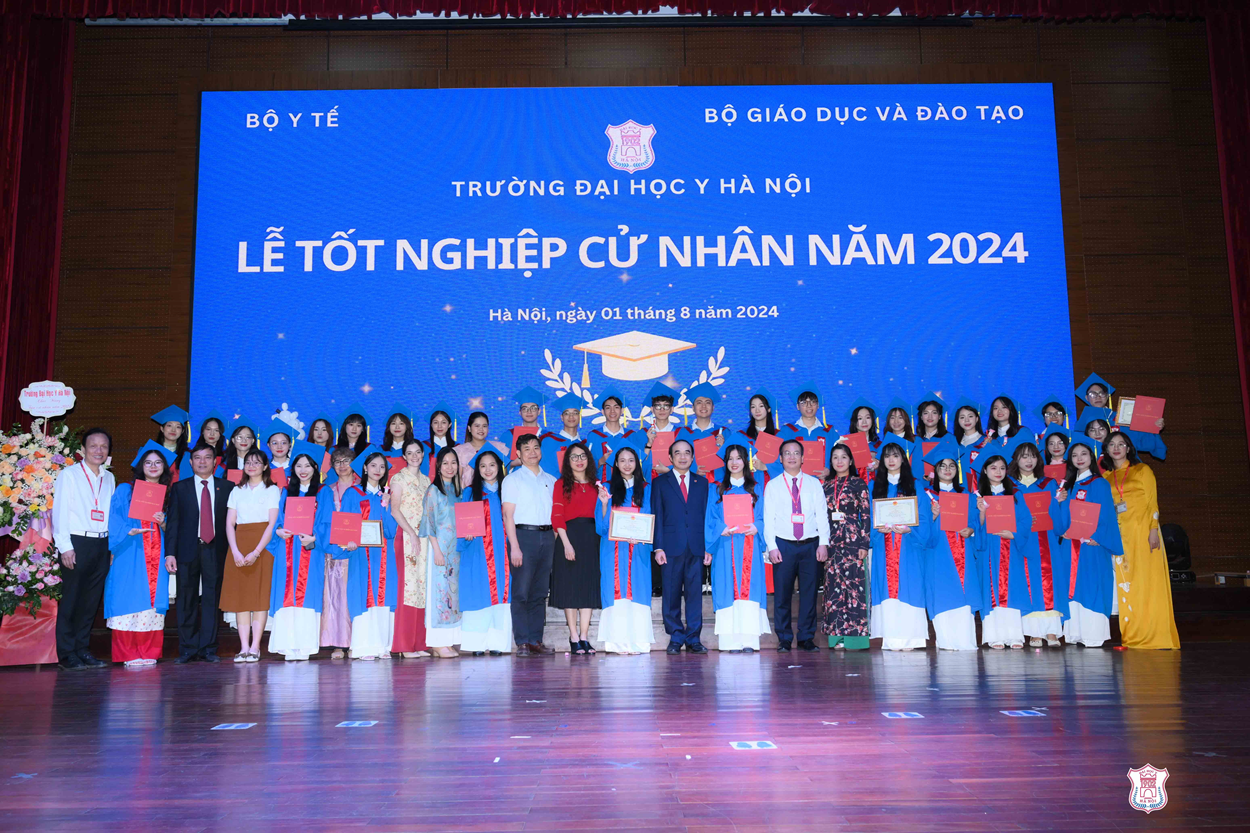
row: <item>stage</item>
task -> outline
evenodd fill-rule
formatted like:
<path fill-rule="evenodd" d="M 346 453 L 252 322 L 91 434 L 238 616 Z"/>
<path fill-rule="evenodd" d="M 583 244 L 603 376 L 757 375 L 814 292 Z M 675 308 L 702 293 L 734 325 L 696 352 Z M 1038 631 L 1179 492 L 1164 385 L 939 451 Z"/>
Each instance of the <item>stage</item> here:
<path fill-rule="evenodd" d="M 230 663 L 60 672 L 53 667 L 0 669 L 0 714 L 6 759 L 0 775 L 0 828 L 52 830 L 225 830 L 298 827 L 304 831 L 376 826 L 406 830 L 738 829 L 743 830 L 1110 830 L 1245 827 L 1248 734 L 1238 700 L 1250 687 L 1250 645 L 1189 644 L 1179 653 L 1076 648 L 974 653 L 788 653 L 620 656 L 422 660 Z M 1130 808 L 1128 770 L 1148 763 L 1169 769 L 1167 807 L 1148 816 Z M 743 742 L 769 741 L 775 748 L 734 748 Z M 250 729 L 213 730 L 214 725 L 249 723 Z M 372 726 L 338 727 L 343 721 L 378 721 Z"/>

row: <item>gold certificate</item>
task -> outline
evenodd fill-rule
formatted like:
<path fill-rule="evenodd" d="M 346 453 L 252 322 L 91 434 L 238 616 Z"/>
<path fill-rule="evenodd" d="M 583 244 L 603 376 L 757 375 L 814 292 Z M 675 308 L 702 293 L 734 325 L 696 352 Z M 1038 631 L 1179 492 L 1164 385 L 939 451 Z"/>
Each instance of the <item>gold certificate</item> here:
<path fill-rule="evenodd" d="M 381 521 L 377 520 L 363 520 L 361 524 L 360 546 L 367 547 L 379 547 L 383 546 L 383 534 Z"/>
<path fill-rule="evenodd" d="M 640 541 L 646 543 L 653 543 L 654 515 L 613 509 L 611 513 L 609 529 L 609 540 L 616 541 Z"/>
<path fill-rule="evenodd" d="M 873 500 L 873 527 L 897 525 L 919 526 L 918 504 L 916 496 L 904 496 L 893 498 L 882 498 Z"/>
<path fill-rule="evenodd" d="M 1128 426 L 1131 422 L 1133 414 L 1135 402 L 1135 398 L 1127 397 L 1120 397 L 1115 419 L 1116 426 Z"/>

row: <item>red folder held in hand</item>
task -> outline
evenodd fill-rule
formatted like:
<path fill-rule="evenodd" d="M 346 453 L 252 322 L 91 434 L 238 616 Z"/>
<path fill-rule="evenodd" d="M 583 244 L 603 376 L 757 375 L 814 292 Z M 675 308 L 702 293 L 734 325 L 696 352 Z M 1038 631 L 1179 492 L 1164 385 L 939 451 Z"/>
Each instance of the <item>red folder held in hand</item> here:
<path fill-rule="evenodd" d="M 813 474 L 826 468 L 825 455 L 825 439 L 821 439 L 814 441 L 800 441 L 803 447 L 804 454 L 802 468 L 803 473 Z"/>
<path fill-rule="evenodd" d="M 669 450 L 676 438 L 674 430 L 667 432 L 657 432 L 654 437 L 651 450 L 653 467 L 670 467 L 672 462 L 669 454 Z"/>
<path fill-rule="evenodd" d="M 754 508 L 751 496 L 746 494 L 730 494 L 724 496 L 724 509 L 725 523 L 727 527 L 745 527 L 754 523 Z"/>
<path fill-rule="evenodd" d="M 839 437 L 838 443 L 846 445 L 851 451 L 854 464 L 856 468 L 862 469 L 871 463 L 872 457 L 867 435 L 860 432 Z"/>
<path fill-rule="evenodd" d="M 1056 464 L 1051 464 L 1044 466 L 1043 471 L 1044 476 L 1052 479 L 1060 483 L 1062 483 L 1066 477 L 1067 467 L 1063 462 Z"/>
<path fill-rule="evenodd" d="M 276 467 L 271 467 L 270 472 L 272 482 L 280 488 L 285 489 L 289 481 L 285 469 Z"/>
<path fill-rule="evenodd" d="M 232 469 L 226 471 L 226 479 L 230 482 L 236 485 L 241 484 L 243 477 L 243 471 L 240 469 Z"/>
<path fill-rule="evenodd" d="M 332 513 L 330 543 L 341 547 L 350 544 L 360 544 L 362 516 L 356 513 L 336 511 Z"/>
<path fill-rule="evenodd" d="M 164 500 L 167 488 L 165 485 L 143 481 L 134 481 L 128 517 L 133 520 L 154 522 L 153 514 L 163 511 Z"/>
<path fill-rule="evenodd" d="M 696 463 L 701 473 L 707 474 L 723 466 L 724 462 L 718 455 L 717 437 L 713 435 L 708 436 L 693 441 Z"/>
<path fill-rule="evenodd" d="M 1047 491 L 1024 494 L 1024 500 L 1030 512 L 1032 519 L 1032 531 L 1037 532 L 1055 529 L 1049 511 L 1053 496 Z"/>
<path fill-rule="evenodd" d="M 1070 503 L 1070 513 L 1071 519 L 1068 529 L 1062 537 L 1074 540 L 1091 540 L 1097 529 L 1101 508 L 1098 503 L 1073 499 Z"/>
<path fill-rule="evenodd" d="M 299 534 L 310 536 L 314 534 L 314 522 L 316 511 L 316 497 L 291 497 L 287 496 L 285 505 L 283 527 L 289 531 Z"/>
<path fill-rule="evenodd" d="M 760 432 L 756 438 L 754 444 L 756 456 L 758 460 L 766 465 L 773 463 L 778 459 L 782 440 L 774 435 Z"/>
<path fill-rule="evenodd" d="M 986 516 L 986 531 L 992 534 L 1000 532 L 1016 532 L 1016 516 L 1014 498 L 1008 495 L 984 497 L 987 503 Z"/>
<path fill-rule="evenodd" d="M 520 436 L 532 434 L 536 436 L 539 432 L 539 426 L 515 426 L 511 429 L 512 443 L 512 447 L 510 452 L 511 460 L 514 462 L 518 461 L 516 443 Z"/>
<path fill-rule="evenodd" d="M 456 503 L 454 507 L 455 513 L 456 534 L 458 538 L 483 537 L 485 533 L 485 520 L 484 505 L 487 501 L 475 501 L 466 503 Z"/>
<path fill-rule="evenodd" d="M 961 493 L 948 493 L 944 492 L 939 494 L 940 522 L 940 531 L 957 532 L 970 527 L 969 520 L 969 498 L 967 494 Z"/>
<path fill-rule="evenodd" d="M 1162 418 L 1166 399 L 1138 395 L 1140 396 L 1135 397 L 1132 416 L 1128 427 L 1132 430 L 1147 433 L 1158 434 L 1161 430 L 1154 424 L 1157 420 Z"/>

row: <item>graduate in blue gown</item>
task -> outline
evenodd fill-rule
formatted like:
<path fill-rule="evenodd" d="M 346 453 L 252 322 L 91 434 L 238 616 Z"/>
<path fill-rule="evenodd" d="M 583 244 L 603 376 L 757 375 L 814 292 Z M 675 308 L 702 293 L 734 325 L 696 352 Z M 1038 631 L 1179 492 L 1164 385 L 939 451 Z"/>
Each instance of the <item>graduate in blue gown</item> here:
<path fill-rule="evenodd" d="M 185 461 L 189 470 L 189 456 L 187 452 L 189 448 L 189 425 L 190 415 L 186 410 L 178 406 L 170 405 L 150 417 L 158 426 L 154 440 L 158 444 L 162 446 L 173 455 L 170 466 L 172 481 L 177 482 L 181 475 L 182 466 Z"/>
<path fill-rule="evenodd" d="M 911 416 L 911 407 L 908 402 L 897 396 L 892 398 L 887 409 L 885 418 L 880 434 L 883 443 L 892 439 L 898 441 L 905 452 L 910 453 L 915 437 Z"/>
<path fill-rule="evenodd" d="M 550 431 L 541 435 L 542 457 L 540 463 L 541 469 L 559 480 L 561 473 L 560 467 L 563 457 L 563 452 L 574 442 L 582 439 L 580 427 L 584 400 L 578 395 L 567 393 L 554 401 L 553 410 L 558 414 L 561 421 L 561 429 L 554 431 Z"/>
<path fill-rule="evenodd" d="M 723 447 L 725 463 L 722 480 L 715 485 L 709 498 L 705 515 L 705 539 L 711 554 L 711 573 L 713 604 L 716 613 L 715 628 L 719 650 L 737 653 L 759 651 L 759 636 L 770 631 L 766 610 L 766 592 L 764 568 L 763 513 L 763 487 L 759 485 L 749 467 L 749 450 L 739 443 Z M 753 500 L 753 523 L 747 526 L 726 526 L 724 498 L 733 495 L 748 495 Z"/>
<path fill-rule="evenodd" d="M 719 400 L 720 396 L 711 382 L 705 381 L 692 386 L 687 391 L 687 397 L 691 400 L 695 418 L 684 428 L 682 436 L 692 442 L 709 437 L 715 437 L 718 449 L 724 446 L 727 429 L 714 423 L 713 416 L 715 405 Z M 696 458 L 695 472 L 708 478 L 710 482 L 719 482 L 723 474 L 723 467 L 719 466 L 709 472 L 700 469 Z"/>
<path fill-rule="evenodd" d="M 1037 560 L 1037 534 L 1032 531 L 1031 514 L 1008 476 L 1007 450 L 992 442 L 978 458 L 978 494 L 979 525 L 984 534 L 977 536 L 980 559 L 983 565 L 982 642 L 996 650 L 1009 646 L 1020 650 L 1024 646 L 1023 616 L 1034 610 L 1029 564 Z M 1015 532 L 990 533 L 986 520 L 987 504 L 984 497 L 1005 496 L 1012 498 L 1015 511 Z"/>
<path fill-rule="evenodd" d="M 824 442 L 824 447 L 820 456 L 825 462 L 825 468 L 810 473 L 822 480 L 828 475 L 827 462 L 828 454 L 831 449 L 830 429 L 824 418 L 820 389 L 813 383 L 809 382 L 793 389 L 790 394 L 800 415 L 794 421 L 786 424 L 779 430 L 778 435 L 781 439 L 796 439 L 806 442 Z M 779 462 L 777 472 L 781 470 Z"/>
<path fill-rule="evenodd" d="M 931 511 L 918 511 L 918 525 L 876 526 L 876 513 L 874 508 L 871 542 L 871 636 L 883 638 L 882 649 L 908 651 L 926 646 L 928 631 L 928 620 L 926 615 L 925 550 L 932 521 Z M 872 486 L 873 501 L 917 494 L 917 486 L 911 475 L 902 440 L 884 435 L 879 464 Z"/>
<path fill-rule="evenodd" d="M 262 437 L 264 448 L 269 459 L 271 478 L 280 488 L 285 488 L 290 476 L 294 430 L 289 424 L 275 416 L 263 430 Z"/>
<path fill-rule="evenodd" d="M 936 392 L 928 392 L 921 400 L 916 408 L 917 420 L 915 437 L 909 453 L 914 479 L 918 482 L 927 481 L 931 472 L 925 465 L 924 457 L 928 451 L 933 449 L 939 440 L 950 435 L 946 423 L 946 404 Z"/>
<path fill-rule="evenodd" d="M 966 491 L 960 477 L 960 450 L 950 436 L 941 439 L 922 459 L 933 472 L 932 478 L 924 483 L 927 501 L 921 501 L 920 512 L 930 514 L 929 533 L 925 549 L 925 594 L 927 611 L 933 622 L 937 648 L 949 650 L 977 650 L 975 614 L 980 612 L 982 597 L 980 582 L 981 568 L 977 551 L 979 518 L 974 495 Z M 939 495 L 948 493 L 957 496 L 966 506 L 968 524 L 960 529 L 948 531 L 942 529 Z"/>
<path fill-rule="evenodd" d="M 215 476 L 224 476 L 224 469 L 220 466 L 224 458 L 227 432 L 225 427 L 230 423 L 221 414 L 214 410 L 209 410 L 199 421 L 199 427 L 195 440 L 188 442 L 188 449 L 192 449 L 198 444 L 202 442 L 214 449 L 217 457 L 215 468 Z M 190 463 L 190 454 L 186 453 L 179 464 L 178 480 L 194 476 Z"/>
<path fill-rule="evenodd" d="M 1068 397 L 1051 393 L 1044 396 L 1038 406 L 1033 409 L 1033 414 L 1037 417 L 1039 429 L 1036 433 L 1040 435 L 1053 425 L 1058 425 L 1065 428 L 1070 427 L 1070 415 L 1074 413 Z"/>
<path fill-rule="evenodd" d="M 395 404 L 378 432 L 378 440 L 377 444 L 388 458 L 402 458 L 404 449 L 409 441 L 416 439 L 410 410 L 401 404 Z"/>
<path fill-rule="evenodd" d="M 1037 537 L 1038 557 L 1028 563 L 1034 609 L 1023 617 L 1023 634 L 1030 639 L 1030 647 L 1041 647 L 1043 638 L 1050 647 L 1060 647 L 1058 640 L 1063 631 L 1063 621 L 1068 615 L 1067 594 L 1061 590 L 1069 583 L 1069 566 L 1063 558 L 1059 558 L 1062 510 L 1058 499 L 1064 482 L 1044 476 L 1041 453 L 1037 444 L 1022 432 L 1015 437 L 1004 451 L 1009 464 L 1008 475 L 1021 497 L 1040 492 L 1050 493 L 1051 497 L 1047 512 L 1052 530 L 1039 529 L 1037 523 L 1033 524 Z M 1052 423 L 1051 428 L 1065 430 Z"/>
<path fill-rule="evenodd" d="M 298 440 L 291 454 L 288 484 L 282 491 L 275 533 L 267 546 L 273 556 L 270 605 L 269 609 L 272 626 L 269 638 L 269 651 L 283 655 L 287 661 L 305 661 L 319 651 L 325 576 L 325 554 L 322 542 L 316 536 L 316 512 L 314 516 L 314 535 L 298 534 L 286 528 L 287 503 L 290 498 L 313 498 L 319 511 L 323 500 L 333 503 L 328 493 L 323 497 L 320 493 L 322 484 L 318 462 L 324 455 L 323 447 Z"/>
<path fill-rule="evenodd" d="M 677 402 L 677 394 L 662 382 L 656 381 L 644 399 L 649 403 L 651 420 L 645 429 L 646 440 L 643 446 L 643 459 L 644 471 L 651 479 L 668 471 L 672 466 L 656 463 L 652 449 L 657 434 L 672 434 L 670 441 L 674 441 L 684 430 L 672 413 Z"/>
<path fill-rule="evenodd" d="M 776 399 L 766 389 L 758 388 L 751 396 L 748 403 L 748 416 L 745 429 L 729 432 L 725 440 L 726 445 L 735 444 L 744 445 L 751 453 L 750 467 L 761 490 L 770 479 L 783 471 L 779 457 L 766 464 L 758 455 L 757 443 L 760 433 L 775 437 L 779 436 L 779 426 L 776 419 L 777 405 Z M 766 561 L 766 569 L 772 565 Z"/>
<path fill-rule="evenodd" d="M 460 503 L 475 503 L 481 506 L 485 524 L 485 536 L 459 537 L 460 567 L 459 593 L 461 614 L 461 651 L 470 652 L 475 656 L 483 656 L 487 651 L 493 656 L 511 652 L 512 643 L 512 620 L 509 601 L 511 588 L 507 541 L 504 530 L 500 487 L 505 470 L 502 458 L 492 449 L 483 449 L 475 459 L 472 485 L 461 492 Z"/>
<path fill-rule="evenodd" d="M 598 427 L 588 432 L 587 443 L 595 462 L 596 479 L 606 483 L 611 477 L 611 462 L 620 448 L 629 445 L 640 452 L 647 441 L 645 432 L 626 428 L 624 397 L 615 386 L 608 386 L 595 398 L 595 404 L 599 408 L 604 420 Z"/>
<path fill-rule="evenodd" d="M 1064 484 L 1068 499 L 1061 502 L 1061 530 L 1068 531 L 1075 502 L 1095 502 L 1100 506 L 1097 528 L 1092 538 L 1076 541 L 1063 538 L 1057 558 L 1067 558 L 1070 564 L 1068 596 L 1069 617 L 1064 624 L 1064 638 L 1069 644 L 1079 643 L 1088 647 L 1098 647 L 1110 639 L 1110 618 L 1114 595 L 1114 557 L 1124 554 L 1118 520 L 1110 485 L 1099 473 L 1098 460 L 1102 448 L 1089 437 L 1075 436 L 1068 450 L 1068 473 Z"/>
<path fill-rule="evenodd" d="M 1115 414 L 1111 407 L 1112 403 L 1111 398 L 1116 389 L 1108 382 L 1096 374 L 1091 374 L 1076 388 L 1076 395 L 1084 407 L 1080 417 L 1101 418 L 1110 426 L 1115 425 Z M 1122 426 L 1118 428 L 1128 436 L 1139 453 L 1147 453 L 1161 460 L 1166 458 L 1166 445 L 1158 433 L 1135 431 Z M 1161 417 L 1156 423 L 1157 430 L 1162 431 L 1165 424 Z M 1080 428 L 1074 428 L 1080 434 Z"/>
<path fill-rule="evenodd" d="M 651 514 L 651 487 L 641 473 L 641 461 L 633 447 L 624 447 L 618 451 L 614 460 L 611 480 L 606 488 L 601 482 L 595 511 L 596 530 L 600 536 L 600 564 L 602 608 L 597 638 L 609 653 L 636 654 L 649 652 L 654 639 L 651 611 L 652 586 L 651 555 L 652 543 L 609 540 L 611 511 L 622 509 Z"/>
<path fill-rule="evenodd" d="M 129 517 L 133 491 L 132 483 L 117 485 L 111 501 L 108 523 L 108 545 L 113 560 L 105 582 L 103 602 L 106 622 L 112 633 L 112 660 L 130 666 L 155 664 L 162 654 L 165 617 L 169 602 L 169 570 L 173 557 L 166 558 L 164 535 L 165 511 L 157 513 L 152 521 L 138 521 Z M 143 481 L 168 487 L 172 482 L 173 454 L 162 445 L 150 440 L 142 446 L 131 464 L 135 482 Z"/>
<path fill-rule="evenodd" d="M 425 473 L 432 481 L 434 477 L 434 469 L 438 454 L 443 448 L 454 448 L 456 444 L 456 413 L 448 406 L 441 403 L 430 412 L 427 423 L 428 427 L 427 437 L 423 442 L 425 449 L 426 469 Z"/>
<path fill-rule="evenodd" d="M 1023 431 L 1027 436 L 1032 436 L 1032 432 L 1022 427 L 1019 402 L 1010 396 L 1000 395 L 992 400 L 989 411 L 987 436 L 991 445 L 996 445 L 1001 448 L 1005 448 L 1010 440 Z"/>
<path fill-rule="evenodd" d="M 330 525 L 318 530 L 317 537 L 326 541 L 326 550 L 330 558 L 348 560 L 347 589 L 348 610 L 352 619 L 350 653 L 352 658 L 369 660 L 390 657 L 397 586 L 394 556 L 394 540 L 398 525 L 389 509 L 389 495 L 384 491 L 388 477 L 388 468 L 385 456 L 376 446 L 368 446 L 353 460 L 352 469 L 361 482 L 347 489 L 342 498 L 340 512 L 361 514 L 364 520 L 381 521 L 383 538 L 382 547 L 350 546 L 342 547 L 330 543 Z"/>

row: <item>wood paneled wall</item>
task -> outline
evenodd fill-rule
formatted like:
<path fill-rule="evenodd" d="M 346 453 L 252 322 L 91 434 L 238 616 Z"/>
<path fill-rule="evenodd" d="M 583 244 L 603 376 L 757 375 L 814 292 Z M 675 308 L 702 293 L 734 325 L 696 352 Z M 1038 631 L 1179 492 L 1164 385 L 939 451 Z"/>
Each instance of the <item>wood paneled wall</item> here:
<path fill-rule="evenodd" d="M 1142 20 L 1064 25 L 982 20 L 970 26 L 570 28 L 401 31 L 289 31 L 272 27 L 79 27 L 55 375 L 78 390 L 75 424 L 102 423 L 114 431 L 120 461 L 155 429 L 145 415 L 187 397 L 198 90 L 223 89 L 556 85 L 953 82 L 1050 80 L 1056 87 L 1074 362 L 1079 377 L 1095 368 L 1125 392 L 1147 393 L 1168 398 L 1167 462 L 1150 461 L 1159 478 L 1162 519 L 1182 524 L 1190 534 L 1198 572 L 1250 568 L 1250 464 L 1242 421 L 1204 23 Z"/>

